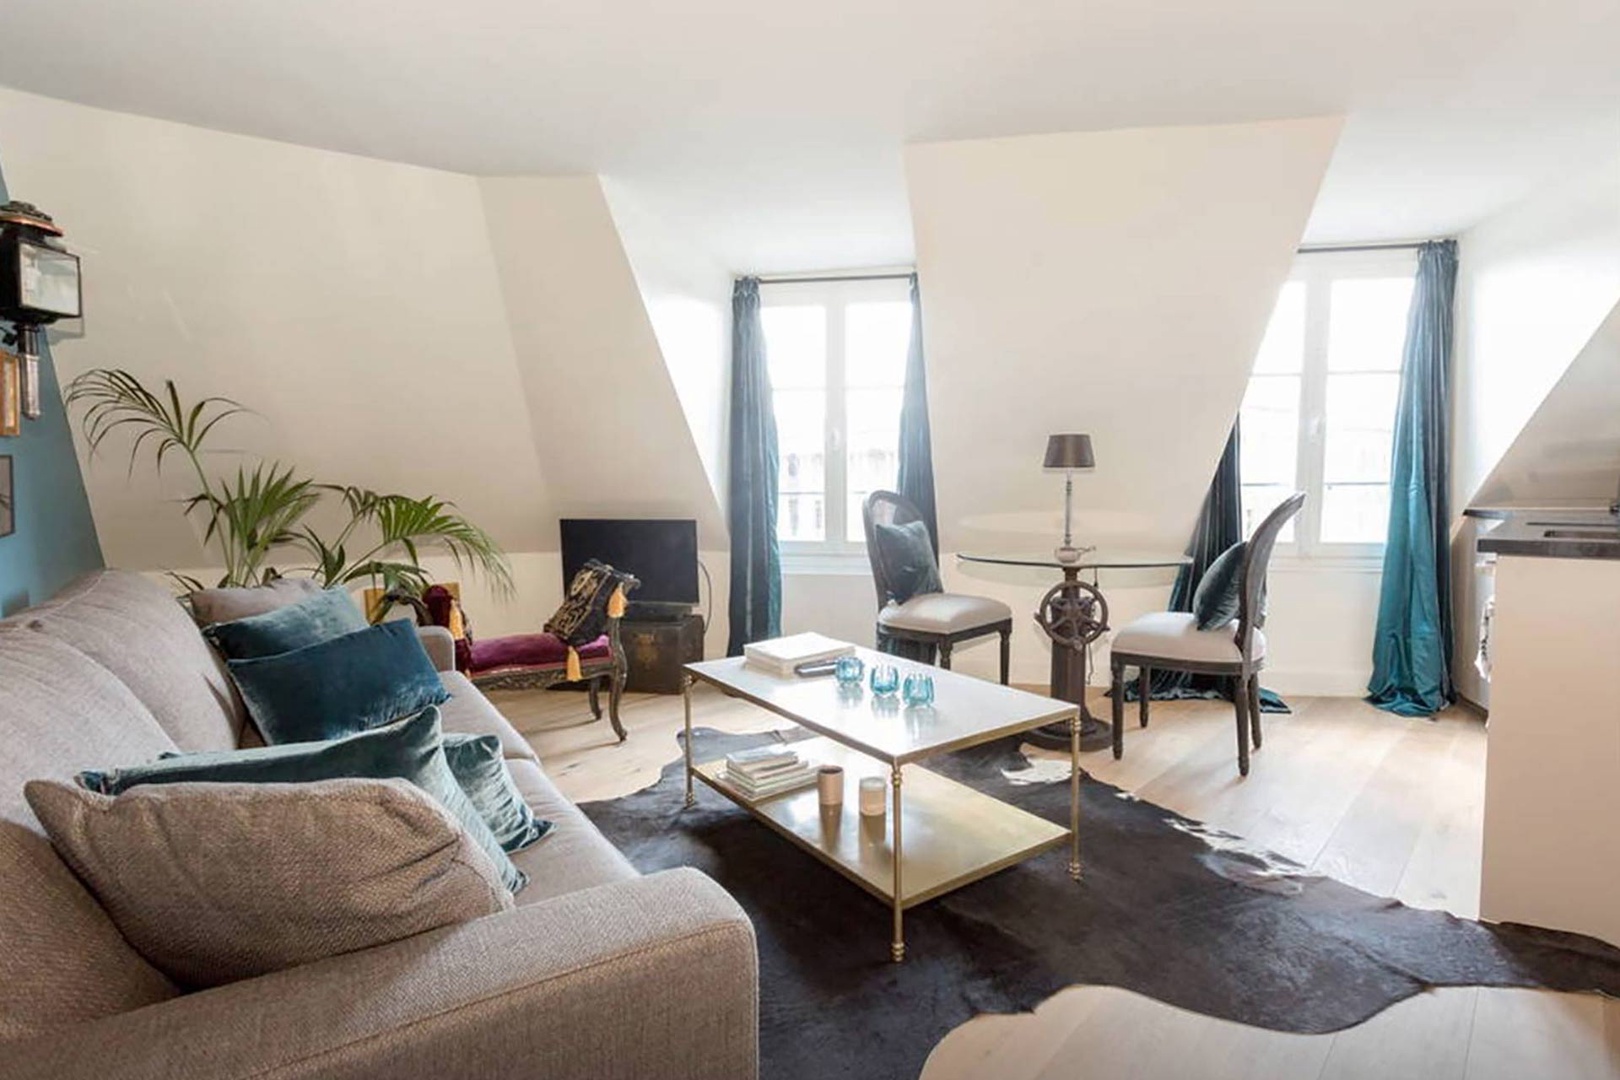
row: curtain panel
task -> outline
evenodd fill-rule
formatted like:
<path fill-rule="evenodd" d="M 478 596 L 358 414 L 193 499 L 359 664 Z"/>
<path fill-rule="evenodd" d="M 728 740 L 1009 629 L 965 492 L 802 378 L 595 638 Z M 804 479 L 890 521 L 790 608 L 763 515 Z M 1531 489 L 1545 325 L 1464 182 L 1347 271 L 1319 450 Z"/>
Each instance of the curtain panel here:
<path fill-rule="evenodd" d="M 1457 243 L 1447 240 L 1422 244 L 1406 335 L 1392 449 L 1389 521 L 1373 656 L 1374 668 L 1366 699 L 1377 707 L 1405 716 L 1431 716 L 1455 700 L 1450 668 L 1453 636 L 1449 538 L 1450 520 L 1449 498 L 1450 372 L 1453 343 L 1453 307 L 1457 270 Z"/>
<path fill-rule="evenodd" d="M 746 643 L 780 636 L 782 587 L 780 549 L 776 530 L 778 495 L 778 444 L 773 402 L 760 309 L 758 278 L 737 279 L 734 287 L 731 397 L 730 406 L 728 520 L 730 531 L 730 579 L 728 655 L 740 655 Z"/>
<path fill-rule="evenodd" d="M 917 507 L 927 528 L 936 559 L 939 553 L 939 534 L 931 446 L 921 312 L 918 278 L 914 272 L 910 277 L 911 327 L 900 421 L 897 490 Z"/>

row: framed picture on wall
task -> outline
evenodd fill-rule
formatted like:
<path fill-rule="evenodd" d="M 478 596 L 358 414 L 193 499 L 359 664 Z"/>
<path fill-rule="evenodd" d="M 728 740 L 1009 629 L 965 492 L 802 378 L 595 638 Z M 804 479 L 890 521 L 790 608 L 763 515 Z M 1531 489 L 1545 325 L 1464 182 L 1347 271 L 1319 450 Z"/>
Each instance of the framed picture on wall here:
<path fill-rule="evenodd" d="M 13 458 L 9 455 L 0 455 L 0 537 L 9 536 L 15 530 L 15 516 L 13 474 Z"/>
<path fill-rule="evenodd" d="M 18 356 L 0 351 L 0 437 L 11 437 L 20 435 L 21 413 L 21 362 Z"/>

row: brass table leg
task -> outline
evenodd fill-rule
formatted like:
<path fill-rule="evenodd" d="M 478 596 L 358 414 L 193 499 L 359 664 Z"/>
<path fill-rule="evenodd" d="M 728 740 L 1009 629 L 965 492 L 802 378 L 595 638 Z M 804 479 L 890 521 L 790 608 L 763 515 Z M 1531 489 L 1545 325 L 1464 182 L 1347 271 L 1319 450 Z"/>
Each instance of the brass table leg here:
<path fill-rule="evenodd" d="M 891 782 L 893 795 L 891 812 L 893 816 L 893 894 L 892 901 L 893 939 L 891 945 L 891 957 L 894 962 L 902 962 L 904 958 L 902 872 L 903 855 L 902 848 L 902 766 L 896 763 L 892 767 Z"/>
<path fill-rule="evenodd" d="M 690 676 L 683 675 L 682 683 L 684 724 L 685 806 L 689 808 L 695 806 L 696 801 L 693 783 L 692 719 L 691 712 L 691 691 L 693 680 Z"/>
<path fill-rule="evenodd" d="M 1080 775 L 1081 717 L 1077 715 L 1069 720 L 1071 749 L 1071 858 L 1068 868 L 1069 874 L 1073 880 L 1080 880 L 1081 873 L 1079 832 L 1080 824 Z"/>

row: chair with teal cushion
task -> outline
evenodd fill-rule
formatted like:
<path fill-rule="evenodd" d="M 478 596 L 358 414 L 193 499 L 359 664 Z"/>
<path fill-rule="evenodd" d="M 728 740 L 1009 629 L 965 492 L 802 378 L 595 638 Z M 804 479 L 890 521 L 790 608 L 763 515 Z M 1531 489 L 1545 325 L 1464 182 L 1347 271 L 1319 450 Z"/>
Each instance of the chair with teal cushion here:
<path fill-rule="evenodd" d="M 1250 769 L 1250 737 L 1256 750 L 1262 743 L 1258 676 L 1267 659 L 1264 594 L 1267 570 L 1279 533 L 1305 502 L 1303 491 L 1289 496 L 1263 520 L 1240 553 L 1241 563 L 1235 578 L 1236 614 L 1220 625 L 1204 630 L 1195 612 L 1153 612 L 1138 618 L 1117 632 L 1111 646 L 1113 755 L 1117 759 L 1123 755 L 1124 672 L 1128 665 L 1139 668 L 1139 724 L 1144 727 L 1148 724 L 1151 672 L 1157 668 L 1231 678 L 1237 730 L 1239 772 L 1246 777 Z M 1232 609 L 1218 596 L 1207 596 L 1201 582 L 1196 606 L 1224 614 Z"/>

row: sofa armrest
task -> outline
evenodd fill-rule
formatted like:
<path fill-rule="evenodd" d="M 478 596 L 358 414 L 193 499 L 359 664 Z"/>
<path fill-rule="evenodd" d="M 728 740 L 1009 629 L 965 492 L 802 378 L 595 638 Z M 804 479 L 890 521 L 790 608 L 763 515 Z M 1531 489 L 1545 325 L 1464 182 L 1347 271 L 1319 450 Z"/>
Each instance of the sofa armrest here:
<path fill-rule="evenodd" d="M 455 640 L 450 631 L 442 626 L 419 626 L 417 630 L 422 644 L 437 671 L 444 672 L 456 670 Z"/>
<path fill-rule="evenodd" d="M 753 1080 L 757 1077 L 758 975 L 753 927 L 725 890 L 694 869 L 684 868 L 577 892 L 371 949 L 196 993 L 3 1047 L 7 1077 L 98 1078 L 111 1075 L 156 1080 L 231 1080 L 235 1078 L 481 1078 L 529 1076 L 563 1080 L 660 1077 Z"/>

